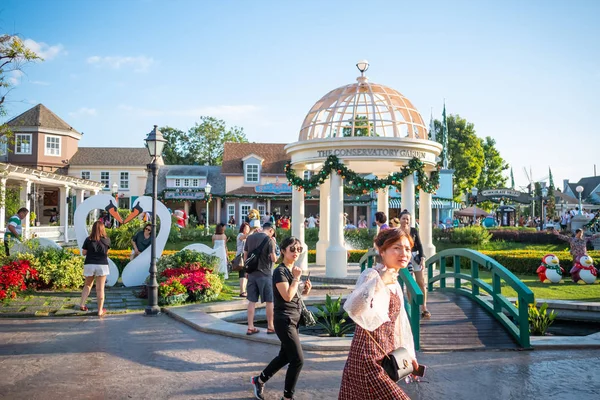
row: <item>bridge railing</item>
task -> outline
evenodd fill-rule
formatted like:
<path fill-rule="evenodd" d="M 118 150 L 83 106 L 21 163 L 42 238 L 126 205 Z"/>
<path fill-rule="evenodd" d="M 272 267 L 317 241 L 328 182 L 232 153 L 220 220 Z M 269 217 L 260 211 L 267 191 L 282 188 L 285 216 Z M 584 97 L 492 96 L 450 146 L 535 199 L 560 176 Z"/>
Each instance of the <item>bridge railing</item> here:
<path fill-rule="evenodd" d="M 439 290 L 455 292 L 469 297 L 483 307 L 502 324 L 523 348 L 531 348 L 528 315 L 528 306 L 534 302 L 534 293 L 511 272 L 492 258 L 470 249 L 449 249 L 438 253 L 426 261 L 428 276 L 428 291 L 432 292 L 434 283 L 439 281 Z M 501 292 L 502 282 L 504 282 L 517 292 L 518 306 L 513 305 Z M 492 273 L 492 281 L 491 285 L 479 278 L 480 266 L 486 269 Z M 470 261 L 470 274 L 465 271 L 461 271 L 461 259 L 466 259 Z M 432 265 L 438 265 L 439 274 L 434 277 Z M 447 264 L 448 257 L 452 259 L 452 267 L 448 271 Z M 470 282 L 470 287 L 463 286 L 463 281 Z M 489 296 L 482 295 L 481 292 L 486 292 Z"/>
<path fill-rule="evenodd" d="M 400 270 L 398 281 L 408 295 L 408 301 L 405 301 L 405 307 L 411 326 L 414 342 L 415 350 L 420 350 L 420 306 L 423 304 L 424 298 L 423 294 L 416 282 L 406 268 Z M 372 268 L 375 262 L 375 258 L 377 254 L 374 250 L 370 249 L 359 261 L 361 272 L 365 270 L 365 268 Z"/>

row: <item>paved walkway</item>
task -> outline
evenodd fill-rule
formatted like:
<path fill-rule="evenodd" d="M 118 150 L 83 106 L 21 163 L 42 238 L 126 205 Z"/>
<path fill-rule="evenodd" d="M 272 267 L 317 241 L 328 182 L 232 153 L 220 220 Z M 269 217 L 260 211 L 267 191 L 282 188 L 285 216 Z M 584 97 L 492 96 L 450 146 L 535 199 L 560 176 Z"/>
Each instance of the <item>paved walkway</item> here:
<path fill-rule="evenodd" d="M 248 378 L 262 369 L 278 351 L 278 346 L 201 333 L 165 316 L 145 317 L 140 314 L 110 315 L 102 320 L 96 317 L 69 318 L 0 319 L 0 398 L 57 400 L 74 399 L 252 399 Z M 575 350 L 566 352 L 504 351 L 420 354 L 420 361 L 428 366 L 427 383 L 411 384 L 406 389 L 412 399 L 507 399 L 594 400 L 599 398 L 600 386 L 595 372 L 600 361 L 600 350 Z M 307 352 L 305 365 L 297 389 L 297 399 L 336 399 L 347 352 Z M 282 370 L 267 384 L 266 399 L 277 399 L 281 396 L 285 374 Z"/>

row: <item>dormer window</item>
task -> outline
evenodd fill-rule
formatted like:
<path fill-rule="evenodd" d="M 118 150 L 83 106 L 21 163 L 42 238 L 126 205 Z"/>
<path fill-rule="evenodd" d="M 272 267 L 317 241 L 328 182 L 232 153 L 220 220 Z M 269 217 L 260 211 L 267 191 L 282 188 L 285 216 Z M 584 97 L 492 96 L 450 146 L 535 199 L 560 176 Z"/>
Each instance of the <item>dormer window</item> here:
<path fill-rule="evenodd" d="M 174 183 L 175 187 L 181 187 L 181 179 L 175 179 Z"/>
<path fill-rule="evenodd" d="M 16 134 L 15 137 L 15 154 L 32 154 L 31 149 L 32 134 Z"/>
<path fill-rule="evenodd" d="M 258 183 L 259 181 L 259 165 L 257 164 L 246 164 L 245 177 L 245 181 L 249 183 Z"/>

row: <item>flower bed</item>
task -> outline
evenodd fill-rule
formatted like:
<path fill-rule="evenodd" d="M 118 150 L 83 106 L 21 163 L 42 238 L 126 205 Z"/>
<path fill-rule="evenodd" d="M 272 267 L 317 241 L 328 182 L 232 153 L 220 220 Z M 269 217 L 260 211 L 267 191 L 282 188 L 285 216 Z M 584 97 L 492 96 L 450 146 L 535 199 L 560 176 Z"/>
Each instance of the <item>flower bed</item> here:
<path fill-rule="evenodd" d="M 26 290 L 29 287 L 34 287 L 38 274 L 37 270 L 31 267 L 29 261 L 25 260 L 16 260 L 8 263 L 0 268 L 0 300 L 4 300 L 6 298 L 15 298 L 19 292 Z"/>

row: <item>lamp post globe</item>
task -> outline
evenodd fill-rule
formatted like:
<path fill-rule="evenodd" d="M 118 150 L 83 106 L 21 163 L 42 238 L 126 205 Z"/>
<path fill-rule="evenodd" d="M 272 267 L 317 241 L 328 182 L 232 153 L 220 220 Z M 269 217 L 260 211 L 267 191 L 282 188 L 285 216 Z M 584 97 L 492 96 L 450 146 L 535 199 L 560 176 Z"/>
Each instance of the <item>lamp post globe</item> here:
<path fill-rule="evenodd" d="M 209 205 L 210 197 L 209 197 L 211 190 L 211 186 L 207 181 L 207 183 L 204 189 L 205 193 L 206 205 L 206 212 L 205 231 L 205 235 L 208 236 L 209 232 Z"/>
<path fill-rule="evenodd" d="M 578 192 L 579 208 L 578 215 L 582 215 L 582 193 L 584 189 L 583 186 L 580 185 L 576 187 L 576 191 Z"/>
<path fill-rule="evenodd" d="M 153 129 L 147 136 L 145 140 L 147 148 L 152 159 L 152 162 L 148 166 L 152 173 L 152 200 L 151 223 L 151 257 L 149 273 L 150 275 L 149 283 L 147 284 L 148 300 L 148 304 L 145 310 L 145 315 L 150 316 L 154 316 L 160 314 L 160 309 L 158 305 L 158 285 L 156 277 L 157 272 L 156 265 L 156 214 L 157 188 L 157 158 L 161 156 L 166 141 L 161 133 L 155 124 Z"/>

